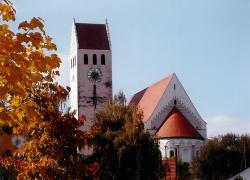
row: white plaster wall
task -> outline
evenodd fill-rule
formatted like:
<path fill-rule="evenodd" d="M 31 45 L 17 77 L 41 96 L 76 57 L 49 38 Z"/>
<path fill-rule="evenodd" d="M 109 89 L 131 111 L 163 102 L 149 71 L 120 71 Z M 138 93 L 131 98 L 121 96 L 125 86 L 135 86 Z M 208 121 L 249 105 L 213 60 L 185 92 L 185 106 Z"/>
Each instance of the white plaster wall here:
<path fill-rule="evenodd" d="M 162 158 L 170 157 L 170 152 L 171 150 L 175 152 L 175 148 L 179 148 L 178 153 L 179 151 L 178 158 L 179 158 L 184 162 L 191 163 L 193 158 L 195 157 L 197 150 L 199 153 L 201 149 L 204 144 L 204 141 L 195 139 L 192 139 L 180 138 L 178 139 L 160 139 L 159 142 L 160 150 L 162 154 Z"/>
<path fill-rule="evenodd" d="M 95 50 L 79 49 L 77 55 L 77 67 L 78 85 L 77 89 L 78 93 L 78 114 L 79 116 L 84 115 L 86 116 L 88 120 L 83 128 L 84 130 L 88 129 L 92 126 L 93 122 L 93 118 L 95 117 L 95 113 L 101 110 L 103 110 L 108 100 L 108 99 L 112 97 L 112 61 L 111 52 L 110 50 Z M 102 74 L 102 78 L 101 82 L 97 83 L 96 84 L 96 92 L 97 96 L 102 98 L 102 102 L 98 102 L 96 112 L 94 112 L 94 107 L 91 98 L 93 95 L 93 83 L 88 79 L 87 74 L 90 68 L 98 68 L 101 70 Z M 88 65 L 84 65 L 84 54 L 88 54 Z M 97 65 L 93 65 L 93 54 L 97 54 Z M 101 65 L 101 55 L 104 54 L 105 56 L 105 65 Z M 108 87 L 104 84 L 108 82 L 109 82 L 111 83 L 111 87 Z"/>
<path fill-rule="evenodd" d="M 78 118 L 78 108 L 77 85 L 78 81 L 77 80 L 77 63 L 75 67 L 71 67 L 71 63 L 72 59 L 77 57 L 77 50 L 78 46 L 74 22 L 73 21 L 72 28 L 71 36 L 70 51 L 70 58 L 68 64 L 69 69 L 70 67 L 70 89 L 71 87 L 70 96 L 70 106 L 72 111 L 76 111 L 75 117 Z"/>
<path fill-rule="evenodd" d="M 240 175 L 243 179 L 244 180 L 249 180 L 250 178 L 250 168 L 248 168 L 244 170 L 240 173 L 228 179 L 229 180 L 233 180 L 238 176 Z"/>

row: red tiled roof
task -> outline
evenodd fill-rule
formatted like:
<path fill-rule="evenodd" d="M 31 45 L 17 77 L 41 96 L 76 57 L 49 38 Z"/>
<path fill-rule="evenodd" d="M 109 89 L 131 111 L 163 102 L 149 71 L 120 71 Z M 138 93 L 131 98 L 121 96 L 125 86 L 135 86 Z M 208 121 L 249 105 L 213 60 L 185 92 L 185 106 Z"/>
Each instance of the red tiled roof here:
<path fill-rule="evenodd" d="M 169 76 L 158 82 L 139 92 L 134 95 L 131 99 L 129 103 L 129 105 L 131 105 L 133 104 L 137 106 L 142 109 L 144 114 L 143 121 L 144 122 L 146 122 L 150 117 L 154 111 L 159 102 L 167 87 L 169 83 L 173 76 L 173 74 Z"/>
<path fill-rule="evenodd" d="M 156 131 L 156 136 L 158 136 L 160 138 L 186 138 L 203 139 L 201 135 L 199 133 L 191 124 L 182 114 L 177 108 L 173 108 L 173 109 L 168 115 L 157 132 Z"/>
<path fill-rule="evenodd" d="M 107 33 L 106 26 L 105 24 L 91 24 L 79 23 L 75 23 L 78 41 L 79 47 L 79 49 L 86 49 L 105 50 L 110 50 L 108 35 Z"/>

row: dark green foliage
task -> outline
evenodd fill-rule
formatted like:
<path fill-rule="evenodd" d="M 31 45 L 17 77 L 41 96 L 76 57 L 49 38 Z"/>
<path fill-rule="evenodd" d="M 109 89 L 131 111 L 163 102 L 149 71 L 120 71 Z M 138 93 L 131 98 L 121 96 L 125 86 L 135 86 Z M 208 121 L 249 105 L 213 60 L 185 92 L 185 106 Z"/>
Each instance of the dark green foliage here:
<path fill-rule="evenodd" d="M 150 179 L 152 180 L 160 178 L 162 166 L 161 159 L 161 154 L 158 148 L 158 142 L 151 137 L 144 129 L 144 125 L 142 121 L 142 113 L 135 107 L 126 106 L 124 96 L 121 92 L 113 101 L 109 103 L 107 109 L 103 112 L 97 114 L 96 124 L 95 124 L 99 131 L 95 138 L 96 144 L 94 156 L 98 159 L 99 167 L 98 174 L 97 176 L 101 179 L 109 179 L 107 180 L 117 179 L 121 180 L 126 179 L 141 179 L 145 180 Z"/>
<path fill-rule="evenodd" d="M 193 179 L 190 171 L 190 165 L 187 163 L 183 162 L 180 160 L 178 160 L 177 163 L 177 171 L 178 179 L 181 180 L 189 180 Z"/>
<path fill-rule="evenodd" d="M 0 180 L 14 180 L 18 179 L 16 177 L 16 172 L 14 168 L 12 167 L 7 168 L 1 165 L 3 164 L 0 164 L 0 165 Z M 0 157 L 0 158 L 8 156 L 12 156 L 12 154 L 9 150 L 7 151 L 6 152 L 1 154 Z"/>
<path fill-rule="evenodd" d="M 16 174 L 14 170 L 10 168 L 8 169 L 7 169 L 1 165 L 0 166 L 0 180 L 16 180 Z"/>
<path fill-rule="evenodd" d="M 194 173 L 199 177 L 202 177 L 208 179 L 225 179 L 234 175 L 238 173 L 246 167 L 250 167 L 250 139 L 249 135 L 243 135 L 241 136 L 233 134 L 225 134 L 227 135 L 217 137 L 210 140 L 208 142 L 203 148 L 201 152 L 200 156 L 195 159 L 192 164 Z M 245 148 L 245 156 L 243 154 Z"/>

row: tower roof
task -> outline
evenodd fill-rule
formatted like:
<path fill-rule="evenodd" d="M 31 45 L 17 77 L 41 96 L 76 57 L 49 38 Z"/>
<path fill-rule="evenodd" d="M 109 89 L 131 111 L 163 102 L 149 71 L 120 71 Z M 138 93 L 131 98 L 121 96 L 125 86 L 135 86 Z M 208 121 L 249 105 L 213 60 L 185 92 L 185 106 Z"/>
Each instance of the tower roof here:
<path fill-rule="evenodd" d="M 143 122 L 145 122 L 148 120 L 158 104 L 166 89 L 168 85 L 174 74 L 173 74 L 169 76 L 168 76 L 162 80 L 152 85 L 137 93 L 133 96 L 132 97 L 129 104 L 130 105 L 134 104 L 142 109 L 144 113 Z"/>
<path fill-rule="evenodd" d="M 172 110 L 165 119 L 156 133 L 156 137 L 157 136 L 160 138 L 186 138 L 199 139 L 203 139 L 201 135 L 199 133 L 191 124 L 179 110 L 175 107 Z"/>
<path fill-rule="evenodd" d="M 79 23 L 75 23 L 76 30 L 79 47 L 79 49 L 86 49 L 105 50 L 110 50 L 109 40 L 107 31 L 106 26 L 105 24 L 93 24 Z"/>

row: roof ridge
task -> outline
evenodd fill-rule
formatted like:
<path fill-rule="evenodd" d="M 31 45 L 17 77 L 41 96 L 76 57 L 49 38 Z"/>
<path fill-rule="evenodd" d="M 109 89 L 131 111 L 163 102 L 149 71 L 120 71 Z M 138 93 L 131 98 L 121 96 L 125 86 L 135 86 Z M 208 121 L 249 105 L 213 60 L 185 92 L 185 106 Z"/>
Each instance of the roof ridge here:
<path fill-rule="evenodd" d="M 146 123 L 144 122 L 148 121 L 152 114 L 154 112 L 157 105 L 161 99 L 166 90 L 175 74 L 174 73 L 170 75 L 161 80 L 134 94 L 131 99 L 129 103 L 130 104 L 136 104 L 134 105 L 141 107 L 144 112 L 143 122 Z M 147 98 L 142 98 L 145 96 L 147 96 Z"/>
<path fill-rule="evenodd" d="M 165 80 L 168 80 L 166 79 L 170 78 L 169 83 L 171 80 L 174 76 L 174 75 L 177 76 L 175 75 L 177 74 L 173 73 L 160 80 L 154 83 L 147 87 L 147 88 L 152 87 L 158 84 L 159 84 Z"/>
<path fill-rule="evenodd" d="M 84 25 L 105 25 L 107 24 L 99 23 L 81 23 L 75 22 L 75 24 Z"/>

